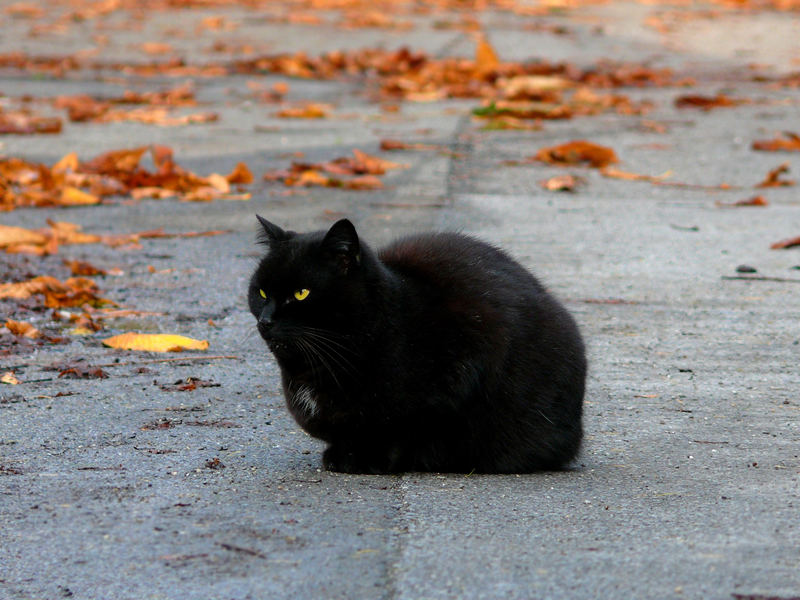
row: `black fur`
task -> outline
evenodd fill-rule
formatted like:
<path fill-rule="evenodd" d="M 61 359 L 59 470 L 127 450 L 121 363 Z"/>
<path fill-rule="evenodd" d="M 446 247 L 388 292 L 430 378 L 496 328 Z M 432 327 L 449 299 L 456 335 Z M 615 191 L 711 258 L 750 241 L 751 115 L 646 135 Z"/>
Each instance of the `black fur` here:
<path fill-rule="evenodd" d="M 248 300 L 259 330 L 280 365 L 285 396 L 291 414 L 308 433 L 329 443 L 322 457 L 325 468 L 336 471 L 379 473 L 404 471 L 495 472 L 526 472 L 563 467 L 577 455 L 582 437 L 582 408 L 586 369 L 584 346 L 574 320 L 531 274 L 502 251 L 476 239 L 456 233 L 431 233 L 402 238 L 376 254 L 359 238 L 353 225 L 344 218 L 326 231 L 302 234 L 286 231 L 259 217 L 268 251 L 251 279 Z M 307 297 L 298 301 L 293 294 L 308 289 Z"/>

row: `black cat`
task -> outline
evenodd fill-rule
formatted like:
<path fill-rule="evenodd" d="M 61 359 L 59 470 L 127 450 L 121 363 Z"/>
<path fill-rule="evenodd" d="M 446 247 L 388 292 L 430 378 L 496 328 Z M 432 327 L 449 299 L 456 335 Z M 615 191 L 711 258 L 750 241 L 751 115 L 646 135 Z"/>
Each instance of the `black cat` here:
<path fill-rule="evenodd" d="M 285 397 L 291 414 L 308 433 L 329 443 L 322 457 L 327 470 L 360 473 L 416 471 L 520 473 L 562 467 L 576 456 L 582 439 L 582 408 L 586 370 L 585 348 L 574 320 L 529 272 L 499 249 L 473 238 L 455 233 L 431 233 L 402 238 L 376 254 L 360 240 L 352 223 L 343 218 L 328 230 L 302 234 L 284 230 L 258 216 L 268 251 L 253 275 L 249 287 L 249 308 L 258 320 L 258 329 L 280 366 Z"/>

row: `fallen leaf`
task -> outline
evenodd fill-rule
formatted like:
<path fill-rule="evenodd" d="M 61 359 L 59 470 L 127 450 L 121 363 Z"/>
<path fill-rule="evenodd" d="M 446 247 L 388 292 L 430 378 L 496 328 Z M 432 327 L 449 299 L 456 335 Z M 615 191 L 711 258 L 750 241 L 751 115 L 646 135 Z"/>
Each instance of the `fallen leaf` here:
<path fill-rule="evenodd" d="M 390 139 L 384 139 L 380 141 L 380 148 L 382 151 L 405 150 L 442 150 L 447 148 L 445 146 L 432 144 L 418 143 L 409 143 L 398 140 Z"/>
<path fill-rule="evenodd" d="M 295 107 L 287 107 L 275 113 L 275 117 L 284 118 L 319 119 L 328 117 L 332 107 L 326 104 L 307 103 L 303 105 Z"/>
<path fill-rule="evenodd" d="M 795 237 L 787 239 L 771 244 L 770 249 L 785 249 L 800 246 L 800 236 Z"/>
<path fill-rule="evenodd" d="M 161 42 L 145 42 L 139 45 L 139 47 L 141 50 L 148 54 L 155 55 L 167 54 L 173 52 L 174 48 L 169 43 Z"/>
<path fill-rule="evenodd" d="M 0 134 L 28 135 L 39 134 L 59 134 L 62 130 L 62 122 L 60 118 L 56 117 L 40 117 L 25 111 L 6 112 L 0 109 Z"/>
<path fill-rule="evenodd" d="M 796 182 L 793 180 L 781 179 L 780 176 L 789 172 L 789 163 L 784 163 L 769 171 L 765 179 L 754 187 L 756 188 L 779 187 L 793 186 Z"/>
<path fill-rule="evenodd" d="M 48 237 L 38 232 L 19 227 L 4 225 L 0 224 L 0 248 L 5 248 L 12 245 L 22 244 L 43 245 L 47 242 Z"/>
<path fill-rule="evenodd" d="M 586 180 L 583 178 L 570 175 L 559 175 L 539 182 L 544 189 L 551 191 L 567 191 L 574 192 L 578 186 L 585 184 Z"/>
<path fill-rule="evenodd" d="M 623 171 L 612 167 L 605 167 L 599 172 L 605 177 L 636 181 L 646 181 L 656 183 L 664 182 L 662 181 L 671 176 L 671 172 L 668 171 L 663 174 L 654 176 Z"/>
<path fill-rule="evenodd" d="M 677 97 L 674 103 L 677 108 L 695 108 L 708 111 L 714 108 L 735 106 L 747 103 L 747 100 L 729 98 L 723 94 L 719 94 L 713 97 L 698 95 L 685 95 Z"/>
<path fill-rule="evenodd" d="M 45 306 L 53 308 L 87 305 L 97 306 L 114 303 L 97 295 L 99 291 L 94 281 L 81 277 L 72 277 L 63 282 L 49 276 L 41 276 L 22 282 L 0 284 L 0 298 L 25 299 L 37 294 L 42 294 L 45 299 Z"/>
<path fill-rule="evenodd" d="M 20 321 L 15 321 L 10 319 L 5 322 L 5 326 L 13 335 L 34 339 L 40 336 L 40 333 L 38 329 L 29 323 Z"/>
<path fill-rule="evenodd" d="M 780 151 L 784 151 L 788 152 L 793 151 L 800 152 L 800 135 L 790 132 L 783 132 L 787 139 L 777 138 L 770 140 L 760 140 L 753 142 L 752 147 L 753 150 L 762 151 L 769 151 L 773 152 Z"/>
<path fill-rule="evenodd" d="M 227 181 L 231 184 L 249 184 L 253 182 L 254 178 L 252 173 L 244 162 L 239 162 L 231 173 L 226 176 Z"/>
<path fill-rule="evenodd" d="M 7 371 L 0 376 L 0 383 L 4 384 L 13 385 L 17 385 L 22 382 L 18 379 L 17 379 L 13 371 Z"/>
<path fill-rule="evenodd" d="M 60 378 L 76 378 L 81 379 L 96 378 L 100 379 L 109 377 L 108 374 L 99 367 L 93 367 L 90 365 L 82 365 L 78 364 L 61 370 L 58 376 Z"/>
<path fill-rule="evenodd" d="M 91 205 L 100 203 L 100 198 L 92 194 L 87 193 L 75 187 L 64 187 L 61 192 L 60 204 L 69 206 L 74 205 Z"/>
<path fill-rule="evenodd" d="M 475 69 L 480 74 L 486 74 L 496 69 L 500 63 L 500 61 L 494 49 L 489 42 L 486 35 L 482 33 L 478 35 L 475 57 Z"/>
<path fill-rule="evenodd" d="M 718 207 L 728 208 L 753 206 L 764 207 L 769 205 L 768 201 L 763 196 L 760 195 L 747 199 L 728 203 L 719 201 L 715 203 Z"/>
<path fill-rule="evenodd" d="M 618 159 L 613 149 L 583 140 L 577 140 L 556 146 L 543 148 L 539 150 L 533 159 L 539 161 L 560 166 L 570 166 L 580 164 L 586 164 L 594 168 L 601 168 L 613 163 L 617 163 Z"/>
<path fill-rule="evenodd" d="M 160 389 L 164 391 L 192 391 L 198 388 L 213 387 L 219 387 L 222 385 L 209 380 L 203 380 L 196 377 L 189 377 L 183 380 L 179 380 L 172 384 L 165 384 L 160 386 Z"/>
<path fill-rule="evenodd" d="M 105 275 L 107 272 L 94 266 L 87 262 L 76 260 L 64 260 L 63 264 L 68 267 L 73 275 L 78 276 L 88 276 Z"/>
<path fill-rule="evenodd" d="M 209 344 L 207 340 L 197 340 L 183 336 L 170 334 L 143 334 L 130 332 L 102 340 L 104 345 L 113 348 L 128 350 L 134 350 L 154 352 L 168 352 L 188 350 L 204 350 L 208 348 Z"/>

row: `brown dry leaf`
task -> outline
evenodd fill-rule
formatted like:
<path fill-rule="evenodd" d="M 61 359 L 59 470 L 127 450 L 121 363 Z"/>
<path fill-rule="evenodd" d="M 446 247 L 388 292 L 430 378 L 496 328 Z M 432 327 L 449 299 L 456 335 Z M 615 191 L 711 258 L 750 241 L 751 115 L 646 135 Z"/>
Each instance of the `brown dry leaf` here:
<path fill-rule="evenodd" d="M 787 239 L 771 244 L 770 249 L 785 249 L 800 246 L 800 236 L 795 237 Z"/>
<path fill-rule="evenodd" d="M 800 152 L 800 135 L 790 132 L 784 132 L 785 139 L 781 138 L 777 138 L 770 140 L 760 140 L 753 142 L 752 147 L 753 150 L 762 151 L 769 151 L 774 152 L 781 151 L 792 152 L 790 151 Z"/>
<path fill-rule="evenodd" d="M 715 202 L 716 206 L 725 208 L 746 207 L 766 207 L 769 203 L 763 196 L 759 195 L 746 199 L 728 203 L 719 201 Z"/>
<path fill-rule="evenodd" d="M 56 134 L 62 132 L 62 122 L 60 118 L 54 117 L 42 117 L 36 116 L 26 111 L 4 112 L 0 107 L 0 134 L 30 135 L 35 134 Z"/>
<path fill-rule="evenodd" d="M 442 150 L 447 148 L 441 145 L 418 143 L 409 143 L 398 140 L 390 139 L 384 139 L 380 141 L 380 148 L 382 151 L 405 150 Z"/>
<path fill-rule="evenodd" d="M 108 274 L 106 270 L 98 268 L 87 262 L 76 260 L 64 260 L 63 264 L 69 268 L 73 276 L 83 276 L 87 277 L 89 276 L 104 275 Z"/>
<path fill-rule="evenodd" d="M 646 181 L 656 183 L 661 182 L 672 175 L 670 171 L 668 171 L 663 174 L 654 176 L 634 173 L 620 170 L 611 167 L 606 167 L 600 171 L 603 176 L 613 178 L 635 181 Z"/>
<path fill-rule="evenodd" d="M 769 171 L 765 179 L 754 187 L 756 188 L 781 187 L 793 186 L 796 182 L 793 180 L 781 179 L 781 175 L 785 174 L 789 172 L 789 163 L 784 163 Z"/>
<path fill-rule="evenodd" d="M 674 103 L 677 108 L 694 108 L 708 111 L 715 108 L 724 107 L 731 107 L 747 103 L 747 100 L 731 98 L 723 94 L 719 94 L 713 97 L 698 95 L 683 95 L 675 99 Z"/>
<path fill-rule="evenodd" d="M 275 117 L 284 118 L 319 119 L 328 117 L 332 109 L 332 105 L 315 103 L 308 103 L 301 106 L 293 107 L 287 107 L 275 113 Z"/>
<path fill-rule="evenodd" d="M 162 42 L 145 42 L 141 44 L 140 43 L 139 48 L 146 53 L 152 55 L 156 55 L 167 54 L 173 52 L 174 50 L 173 46 L 168 43 Z"/>
<path fill-rule="evenodd" d="M 45 304 L 48 308 L 57 308 L 75 306 L 81 306 L 85 304 L 97 306 L 114 303 L 97 295 L 99 291 L 94 281 L 81 277 L 72 277 L 63 282 L 49 276 L 40 276 L 23 282 L 0 284 L 0 298 L 25 299 L 37 294 L 44 294 Z"/>
<path fill-rule="evenodd" d="M 249 184 L 253 182 L 254 178 L 252 173 L 244 162 L 239 162 L 231 173 L 226 176 L 227 181 L 231 184 Z"/>
<path fill-rule="evenodd" d="M 544 189 L 551 191 L 565 191 L 574 192 L 580 186 L 586 183 L 586 179 L 572 175 L 559 175 L 539 182 Z"/>
<path fill-rule="evenodd" d="M 40 331 L 30 323 L 8 319 L 5 323 L 5 327 L 14 335 L 34 339 L 40 336 Z"/>
<path fill-rule="evenodd" d="M 128 350 L 134 350 L 154 352 L 174 352 L 186 350 L 206 350 L 209 346 L 208 340 L 198 340 L 183 336 L 171 334 L 143 334 L 130 332 L 102 340 L 104 345 L 113 348 Z"/>
<path fill-rule="evenodd" d="M 576 140 L 560 145 L 540 149 L 532 159 L 560 166 L 572 166 L 585 163 L 594 168 L 602 168 L 612 163 L 617 163 L 618 159 L 613 149 L 583 140 Z"/>

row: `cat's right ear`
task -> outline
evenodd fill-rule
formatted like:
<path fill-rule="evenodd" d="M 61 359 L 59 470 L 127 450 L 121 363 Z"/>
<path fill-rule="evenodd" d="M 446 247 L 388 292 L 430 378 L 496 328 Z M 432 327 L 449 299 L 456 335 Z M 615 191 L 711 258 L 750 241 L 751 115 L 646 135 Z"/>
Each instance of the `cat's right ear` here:
<path fill-rule="evenodd" d="M 268 245 L 272 245 L 272 244 L 290 239 L 291 235 L 290 233 L 285 231 L 278 226 L 270 222 L 259 215 L 256 216 L 263 229 L 259 232 L 259 242 Z"/>
<path fill-rule="evenodd" d="M 322 246 L 336 262 L 340 270 L 346 274 L 356 265 L 360 263 L 361 256 L 359 239 L 354 226 L 348 219 L 341 219 L 334 224 L 326 234 L 322 242 Z"/>

